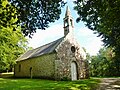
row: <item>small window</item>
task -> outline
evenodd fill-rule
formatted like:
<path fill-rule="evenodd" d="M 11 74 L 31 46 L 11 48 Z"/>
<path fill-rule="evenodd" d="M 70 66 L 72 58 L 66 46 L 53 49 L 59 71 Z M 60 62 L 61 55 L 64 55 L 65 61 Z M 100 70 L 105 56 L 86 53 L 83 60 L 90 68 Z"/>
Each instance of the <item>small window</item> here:
<path fill-rule="evenodd" d="M 65 27 L 68 26 L 68 21 L 66 19 L 65 23 Z"/>
<path fill-rule="evenodd" d="M 19 64 L 19 73 L 21 70 L 21 64 Z"/>
<path fill-rule="evenodd" d="M 72 46 L 71 49 L 72 53 L 75 53 L 75 49 L 76 50 L 74 46 Z"/>
<path fill-rule="evenodd" d="M 72 20 L 70 18 L 70 24 L 72 27 Z"/>

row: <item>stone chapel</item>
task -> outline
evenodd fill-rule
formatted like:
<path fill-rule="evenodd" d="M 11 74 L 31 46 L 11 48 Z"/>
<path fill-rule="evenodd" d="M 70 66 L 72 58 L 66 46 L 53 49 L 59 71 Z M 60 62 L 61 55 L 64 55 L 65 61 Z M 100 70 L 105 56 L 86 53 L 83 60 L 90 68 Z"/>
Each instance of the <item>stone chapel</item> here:
<path fill-rule="evenodd" d="M 78 43 L 75 39 L 74 36 L 73 32 L 74 28 L 73 19 L 70 12 L 69 8 L 67 6 L 64 20 L 64 36 L 57 40 L 49 43 L 40 47 L 37 48 L 29 51 L 24 54 L 17 59 L 15 67 L 14 72 L 15 77 L 23 77 L 40 78 L 46 79 L 63 80 L 78 80 L 82 79 L 89 78 L 89 74 L 88 63 L 86 59 L 86 54 L 83 49 Z"/>

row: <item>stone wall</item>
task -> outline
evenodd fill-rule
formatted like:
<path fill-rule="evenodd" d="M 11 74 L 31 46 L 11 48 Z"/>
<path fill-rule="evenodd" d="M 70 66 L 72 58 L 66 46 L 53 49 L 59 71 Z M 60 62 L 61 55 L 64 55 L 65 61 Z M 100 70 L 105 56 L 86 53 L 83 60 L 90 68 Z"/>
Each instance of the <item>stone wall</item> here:
<path fill-rule="evenodd" d="M 77 78 L 78 80 L 83 78 L 89 78 L 89 73 L 87 61 L 85 57 L 86 57 L 84 52 L 80 46 L 77 42 L 71 35 L 67 35 L 57 48 L 55 50 L 57 51 L 50 54 L 48 54 L 33 58 L 26 60 L 20 61 L 19 60 L 15 66 L 15 76 L 18 77 L 38 77 L 51 79 L 60 80 L 71 80 L 71 63 L 74 62 L 76 63 L 77 71 Z"/>
<path fill-rule="evenodd" d="M 37 57 L 22 61 L 17 62 L 17 64 L 15 66 L 15 76 L 18 77 L 36 77 L 47 78 L 54 79 L 54 75 L 55 71 L 54 72 L 55 68 L 54 70 L 55 65 L 56 53 L 51 53 L 53 54 L 48 54 Z M 21 70 L 19 69 L 21 66 Z"/>
<path fill-rule="evenodd" d="M 69 36 L 67 37 L 63 40 L 63 41 L 58 47 L 56 50 L 58 58 L 57 59 L 55 62 L 55 70 L 56 74 L 55 72 L 56 79 L 70 79 L 71 81 L 71 63 L 74 62 L 77 64 L 77 78 L 78 80 L 82 78 L 86 78 L 86 74 L 89 72 L 86 72 L 86 62 L 85 57 L 87 57 L 82 55 L 85 55 L 81 49 L 79 45 L 75 40 L 75 39 Z M 75 47 L 75 52 L 72 52 L 71 49 L 72 46 Z"/>

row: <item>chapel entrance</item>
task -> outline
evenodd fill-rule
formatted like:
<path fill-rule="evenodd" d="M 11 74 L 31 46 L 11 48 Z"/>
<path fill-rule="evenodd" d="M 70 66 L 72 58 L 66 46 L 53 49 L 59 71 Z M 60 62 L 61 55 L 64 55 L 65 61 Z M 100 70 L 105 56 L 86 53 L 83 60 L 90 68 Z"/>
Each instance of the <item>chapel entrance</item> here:
<path fill-rule="evenodd" d="M 77 80 L 77 66 L 75 62 L 72 62 L 71 65 L 71 78 L 72 82 L 73 80 Z"/>

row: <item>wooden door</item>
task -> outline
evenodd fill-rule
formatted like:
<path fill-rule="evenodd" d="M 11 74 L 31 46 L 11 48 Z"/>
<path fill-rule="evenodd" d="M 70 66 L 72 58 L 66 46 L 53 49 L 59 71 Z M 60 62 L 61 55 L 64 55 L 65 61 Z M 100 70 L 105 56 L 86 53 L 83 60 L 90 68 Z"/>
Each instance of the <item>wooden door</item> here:
<path fill-rule="evenodd" d="M 71 65 L 71 80 L 77 80 L 77 67 L 75 62 L 72 62 Z"/>

